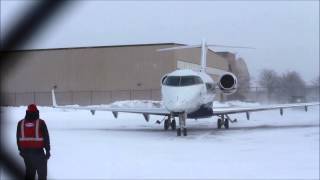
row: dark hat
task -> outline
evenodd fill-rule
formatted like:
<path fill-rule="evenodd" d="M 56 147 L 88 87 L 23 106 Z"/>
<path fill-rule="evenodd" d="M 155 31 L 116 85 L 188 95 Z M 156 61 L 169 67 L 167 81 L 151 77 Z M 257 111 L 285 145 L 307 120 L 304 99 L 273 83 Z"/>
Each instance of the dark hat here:
<path fill-rule="evenodd" d="M 27 112 L 38 112 L 37 106 L 34 104 L 30 104 L 29 106 L 28 104 Z"/>

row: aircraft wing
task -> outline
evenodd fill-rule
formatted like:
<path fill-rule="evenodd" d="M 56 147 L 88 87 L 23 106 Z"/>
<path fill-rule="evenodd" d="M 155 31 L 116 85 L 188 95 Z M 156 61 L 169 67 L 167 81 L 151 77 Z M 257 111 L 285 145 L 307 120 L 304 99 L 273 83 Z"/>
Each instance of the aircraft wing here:
<path fill-rule="evenodd" d="M 304 107 L 305 111 L 307 111 L 308 106 L 312 106 L 319 105 L 320 103 L 318 102 L 314 102 L 316 103 L 301 103 L 283 104 L 265 105 L 249 107 L 220 107 L 214 108 L 213 106 L 213 115 L 233 114 L 238 113 L 246 113 L 258 111 L 263 111 L 279 109 L 281 114 L 283 114 L 283 109 L 289 108 L 300 107 Z M 248 114 L 247 115 L 248 117 Z"/>
<path fill-rule="evenodd" d="M 95 111 L 111 111 L 113 114 L 115 118 L 117 118 L 119 112 L 128 113 L 132 113 L 143 114 L 144 117 L 146 121 L 149 121 L 149 115 L 170 115 L 170 113 L 167 109 L 163 108 L 133 108 L 109 107 L 85 106 L 87 107 L 81 106 L 61 106 L 57 105 L 55 95 L 54 90 L 52 90 L 52 97 L 53 107 L 56 108 L 62 109 L 79 110 L 88 110 L 93 114 L 95 114 Z"/>
<path fill-rule="evenodd" d="M 91 112 L 94 111 L 109 111 L 114 112 L 135 113 L 145 114 L 160 115 L 169 115 L 170 113 L 169 111 L 164 108 L 134 108 L 108 107 L 101 107 L 89 106 L 83 107 L 79 106 L 52 106 L 55 108 L 63 109 L 82 110 L 90 110 Z"/>

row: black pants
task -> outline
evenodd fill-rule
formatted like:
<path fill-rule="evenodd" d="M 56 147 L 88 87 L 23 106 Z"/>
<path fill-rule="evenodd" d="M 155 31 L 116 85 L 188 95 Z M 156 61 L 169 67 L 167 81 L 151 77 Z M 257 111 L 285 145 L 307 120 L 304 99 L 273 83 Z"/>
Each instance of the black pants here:
<path fill-rule="evenodd" d="M 35 178 L 36 172 L 38 175 L 38 179 L 41 180 L 46 180 L 47 178 L 47 160 L 43 151 L 43 150 L 39 151 L 29 151 L 23 152 L 23 156 L 25 164 L 26 171 L 25 178 L 27 180 L 34 180 Z"/>

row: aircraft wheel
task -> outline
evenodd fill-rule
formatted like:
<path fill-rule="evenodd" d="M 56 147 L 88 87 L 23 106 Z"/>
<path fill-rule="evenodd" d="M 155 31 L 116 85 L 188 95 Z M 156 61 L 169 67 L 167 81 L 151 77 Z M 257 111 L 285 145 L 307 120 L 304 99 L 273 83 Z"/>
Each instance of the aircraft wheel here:
<path fill-rule="evenodd" d="M 164 123 L 164 130 L 168 130 L 170 125 L 169 122 L 169 120 L 165 120 Z"/>
<path fill-rule="evenodd" d="M 187 136 L 187 128 L 184 128 L 183 131 L 183 135 L 186 136 Z"/>
<path fill-rule="evenodd" d="M 222 125 L 222 120 L 219 118 L 217 122 L 217 125 L 218 129 L 221 129 Z"/>
<path fill-rule="evenodd" d="M 176 121 L 174 120 L 172 120 L 171 125 L 172 130 L 176 130 Z"/>
<path fill-rule="evenodd" d="M 229 129 L 229 120 L 225 120 L 224 125 L 225 128 L 228 129 Z"/>
<path fill-rule="evenodd" d="M 177 130 L 177 136 L 181 136 L 181 129 L 179 127 Z"/>

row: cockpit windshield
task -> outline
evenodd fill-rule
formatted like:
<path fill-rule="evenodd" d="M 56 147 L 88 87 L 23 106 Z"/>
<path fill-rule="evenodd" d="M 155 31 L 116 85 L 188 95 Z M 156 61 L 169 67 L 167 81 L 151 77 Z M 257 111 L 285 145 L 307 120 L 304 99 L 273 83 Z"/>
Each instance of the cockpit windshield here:
<path fill-rule="evenodd" d="M 164 80 L 163 84 L 169 86 L 187 86 L 199 84 L 202 84 L 203 82 L 200 77 L 196 76 L 169 76 Z"/>

